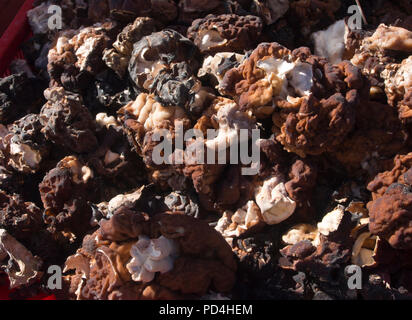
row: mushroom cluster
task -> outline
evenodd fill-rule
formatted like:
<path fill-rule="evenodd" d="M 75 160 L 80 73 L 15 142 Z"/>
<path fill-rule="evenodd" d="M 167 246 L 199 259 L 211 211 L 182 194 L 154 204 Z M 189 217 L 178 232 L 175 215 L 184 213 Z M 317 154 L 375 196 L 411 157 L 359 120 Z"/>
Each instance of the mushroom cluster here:
<path fill-rule="evenodd" d="M 17 60 L 10 65 L 11 75 L 0 79 L 0 276 L 7 275 L 12 289 L 45 291 L 63 299 L 306 299 L 412 299 L 412 6 L 409 1 L 362 0 L 362 29 L 354 27 L 347 10 L 358 1 L 329 0 L 36 0 L 26 15 L 34 35 L 21 45 L 25 61 Z M 54 290 L 47 287 L 47 269 L 55 265 L 63 269 L 63 288 Z M 61 29 L 50 29 L 48 8 L 53 5 L 61 7 Z M 355 266 L 363 273 L 361 289 L 348 288 L 348 280 Z"/>

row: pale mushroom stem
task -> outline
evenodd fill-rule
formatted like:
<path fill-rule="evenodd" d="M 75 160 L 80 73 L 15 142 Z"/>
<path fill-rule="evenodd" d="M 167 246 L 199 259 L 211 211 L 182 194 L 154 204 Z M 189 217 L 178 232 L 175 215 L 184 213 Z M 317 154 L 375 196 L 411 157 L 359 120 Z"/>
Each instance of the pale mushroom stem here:
<path fill-rule="evenodd" d="M 359 7 L 362 17 L 363 20 L 366 25 L 368 24 L 368 23 L 365 16 L 361 5 L 359 0 L 355 0 L 358 7 Z"/>

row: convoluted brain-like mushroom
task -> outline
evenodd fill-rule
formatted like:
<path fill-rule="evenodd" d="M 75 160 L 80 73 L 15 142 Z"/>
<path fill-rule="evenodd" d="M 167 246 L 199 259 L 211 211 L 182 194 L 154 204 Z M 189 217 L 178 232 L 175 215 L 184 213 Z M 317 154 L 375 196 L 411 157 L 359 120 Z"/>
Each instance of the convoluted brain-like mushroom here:
<path fill-rule="evenodd" d="M 174 120 L 185 118 L 185 113 L 183 109 L 177 106 L 164 107 L 163 105 L 155 100 L 153 95 L 142 93 L 137 98 L 135 101 L 130 103 L 118 111 L 121 120 L 126 122 L 130 119 L 136 119 L 135 121 L 139 123 L 146 132 L 154 129 L 160 127 L 163 121 L 167 120 L 174 124 Z"/>
<path fill-rule="evenodd" d="M 206 147 L 212 147 L 216 146 L 217 150 L 225 146 L 228 147 L 232 145 L 236 140 L 236 136 L 240 142 L 245 142 L 241 140 L 248 139 L 251 137 L 251 131 L 257 128 L 254 117 L 240 110 L 239 106 L 232 100 L 220 97 L 218 97 L 212 101 L 212 103 L 208 110 L 207 109 L 202 117 L 197 123 L 201 129 L 201 123 L 210 116 L 210 119 L 212 126 L 219 130 L 216 137 L 208 138 L 206 142 Z M 240 136 L 240 130 L 247 130 L 247 137 Z"/>
<path fill-rule="evenodd" d="M 385 80 L 385 90 L 390 104 L 396 106 L 399 101 L 403 100 L 406 93 L 412 86 L 412 57 L 410 56 L 399 64 L 395 65 L 391 64 L 387 65 L 385 69 L 382 73 L 382 76 Z M 410 32 L 410 42 L 411 42 L 409 51 L 412 55 L 412 32 Z"/>
<path fill-rule="evenodd" d="M 260 160 L 261 166 L 259 170 L 259 178 L 265 178 L 275 176 L 282 177 L 287 175 L 288 165 L 290 161 L 289 154 L 285 151 L 280 143 L 276 141 L 274 136 L 272 135 L 267 139 L 260 139 L 258 142 L 260 150 Z"/>
<path fill-rule="evenodd" d="M 80 92 L 87 87 L 90 78 L 100 72 L 104 66 L 102 58 L 103 51 L 109 47 L 113 41 L 116 25 L 111 22 L 103 24 L 98 24 L 93 27 L 83 28 L 78 31 L 74 30 L 63 31 L 59 36 L 48 54 L 48 71 L 51 79 L 52 85 L 63 86 L 65 89 Z"/>
<path fill-rule="evenodd" d="M 157 128 L 162 128 L 165 122 L 173 126 L 178 119 L 184 120 L 186 116 L 184 110 L 177 106 L 164 107 L 163 105 L 155 100 L 153 95 L 142 93 L 137 98 L 135 101 L 128 104 L 119 110 L 118 114 L 121 122 L 129 130 L 128 133 L 132 135 L 134 140 L 138 145 L 142 143 L 146 133 L 156 129 Z"/>
<path fill-rule="evenodd" d="M 210 100 L 214 98 L 212 90 L 202 86 L 202 84 L 193 73 L 191 66 L 185 62 L 180 62 L 164 68 L 159 71 L 149 88 L 149 91 L 155 95 L 155 99 L 166 106 L 177 106 L 184 107 L 190 114 L 199 115 Z"/>
<path fill-rule="evenodd" d="M 364 40 L 369 43 L 369 49 L 390 50 L 406 52 L 411 52 L 412 48 L 412 35 L 410 31 L 404 28 L 397 27 L 393 26 L 388 26 L 381 24 L 370 38 Z"/>
<path fill-rule="evenodd" d="M 372 192 L 372 199 L 375 200 L 380 197 L 384 195 L 388 187 L 393 184 L 398 182 L 403 183 L 405 182 L 403 176 L 412 166 L 412 153 L 403 155 L 401 154 L 395 156 L 393 160 L 388 163 L 387 171 L 382 172 L 377 175 L 367 186 L 368 190 Z"/>
<path fill-rule="evenodd" d="M 146 176 L 141 174 L 144 170 L 144 164 L 141 158 L 132 150 L 126 133 L 113 116 L 108 116 L 107 114 L 101 113 L 96 116 L 97 127 L 98 127 L 96 134 L 98 142 L 98 147 L 93 151 L 84 156 L 84 159 L 92 170 L 97 178 L 96 183 L 96 197 L 102 200 L 107 200 L 121 193 L 128 191 L 146 183 Z"/>
<path fill-rule="evenodd" d="M 247 59 L 244 60 L 238 67 L 226 72 L 222 85 L 222 92 L 234 97 L 242 109 L 250 109 L 259 114 L 269 115 L 274 111 L 273 98 L 277 96 L 281 96 L 285 99 L 288 94 L 288 83 L 287 74 L 295 68 L 295 64 L 291 63 L 290 58 L 291 52 L 286 48 L 275 43 L 263 43 L 258 46 Z M 304 91 L 310 91 L 312 84 L 312 69 L 310 65 L 306 64 L 300 64 L 301 70 L 299 70 L 302 74 L 299 82 L 304 86 L 300 88 L 300 94 L 305 95 Z M 294 84 L 300 84 L 295 81 Z"/>
<path fill-rule="evenodd" d="M 300 106 L 295 106 L 296 113 L 287 111 L 289 106 L 293 108 L 293 104 L 287 103 L 284 109 L 282 108 L 280 114 L 273 114 L 274 127 L 274 131 L 277 135 L 277 139 L 284 145 L 286 149 L 304 157 L 308 154 L 314 155 L 318 155 L 326 151 L 333 151 L 343 141 L 345 136 L 352 130 L 355 122 L 355 117 L 354 110 L 357 103 L 356 91 L 353 90 L 344 95 L 337 93 L 326 99 L 318 100 L 312 96 L 307 99 L 302 100 Z M 326 129 L 327 136 L 323 135 Z"/>
<path fill-rule="evenodd" d="M 320 234 L 314 238 L 309 236 L 309 240 L 302 240 L 287 246 L 281 250 L 282 257 L 279 262 L 281 267 L 311 274 L 321 281 L 328 282 L 338 282 L 344 280 L 344 267 L 350 260 L 353 241 L 350 236 L 350 232 L 354 226 L 351 213 L 347 212 L 341 205 L 327 214 L 318 225 L 317 229 Z"/>
<path fill-rule="evenodd" d="M 285 184 L 285 188 L 290 198 L 296 202 L 296 212 L 300 218 L 306 219 L 312 216 L 315 210 L 313 204 L 311 204 L 313 195 L 313 190 L 316 186 L 318 173 L 317 167 L 310 161 L 306 159 L 296 159 L 292 164 L 289 170 L 288 176 L 289 180 Z"/>
<path fill-rule="evenodd" d="M 356 109 L 356 123 L 354 129 L 337 149 L 333 154 L 338 160 L 348 168 L 348 172 L 356 174 L 361 168 L 373 176 L 377 173 L 376 162 L 382 158 L 391 158 L 400 152 L 406 146 L 408 139 L 408 134 L 399 119 L 398 114 L 396 109 L 389 105 L 373 101 L 359 103 Z"/>
<path fill-rule="evenodd" d="M 154 20 L 150 18 L 146 17 L 138 17 L 133 23 L 126 26 L 117 36 L 117 40 L 113 44 L 113 49 L 106 49 L 104 52 L 103 59 L 107 65 L 117 73 L 120 77 L 124 76 L 127 70 L 132 52 L 134 43 L 138 41 L 143 37 L 152 33 L 156 31 L 155 24 Z"/>
<path fill-rule="evenodd" d="M 199 48 L 202 53 L 213 53 L 229 51 L 242 53 L 245 50 L 253 48 L 262 30 L 263 25 L 261 19 L 255 16 L 238 16 L 233 14 L 231 15 L 218 15 L 220 16 L 209 15 L 202 19 L 198 19 L 194 21 L 188 31 L 187 35 Z"/>
<path fill-rule="evenodd" d="M 361 69 L 363 74 L 367 75 L 371 79 L 372 89 L 379 92 L 385 91 L 389 103 L 396 106 L 397 101 L 402 100 L 403 95 L 408 85 L 408 62 L 407 58 L 402 64 L 402 56 L 406 54 L 409 55 L 412 51 L 411 47 L 412 43 L 411 32 L 403 28 L 381 24 L 371 36 L 364 38 L 360 44 L 360 48 L 357 49 L 351 61 L 355 65 Z M 407 78 L 403 79 L 404 75 Z M 399 85 L 399 88 L 394 87 Z"/>
<path fill-rule="evenodd" d="M 109 116 L 105 113 L 101 113 L 96 116 L 96 122 L 98 127 L 96 135 L 99 142 L 97 149 L 87 156 L 89 164 L 94 167 L 99 175 L 108 176 L 118 176 L 121 171 L 127 167 L 132 168 L 129 164 L 131 156 L 130 146 L 129 146 L 126 135 L 123 131 L 121 126 L 113 116 Z"/>
<path fill-rule="evenodd" d="M 244 234 L 239 237 L 235 237 L 230 242 L 233 252 L 239 257 L 237 288 L 233 294 L 233 299 L 246 299 L 250 297 L 257 297 L 260 299 L 301 299 L 302 296 L 293 292 L 294 281 L 288 278 L 283 270 L 279 268 L 277 260 L 278 260 L 279 238 L 278 226 L 267 226 L 257 232 L 249 235 Z"/>
<path fill-rule="evenodd" d="M 32 173 L 38 171 L 40 168 L 41 162 L 48 156 L 49 150 L 49 146 L 41 132 L 42 127 L 39 116 L 35 114 L 30 114 L 13 123 L 10 127 L 9 133 L 4 137 L 3 142 L 3 153 L 9 157 L 8 164 L 16 170 L 26 173 Z"/>
<path fill-rule="evenodd" d="M 16 194 L 10 195 L 0 190 L 0 227 L 7 230 L 11 235 L 20 240 L 23 239 L 27 239 L 33 236 L 33 233 L 37 233 L 43 227 L 43 222 L 41 210 L 33 203 L 23 201 L 22 197 Z"/>
<path fill-rule="evenodd" d="M 370 218 L 369 228 L 372 234 L 378 235 L 388 240 L 388 241 L 395 249 L 412 249 L 412 194 L 411 190 L 412 180 L 412 169 L 410 169 L 404 173 L 402 177 L 404 184 L 396 183 L 390 185 L 381 197 L 369 203 L 368 202 L 368 207 Z"/>
<path fill-rule="evenodd" d="M 220 85 L 226 72 L 231 69 L 237 67 L 243 59 L 244 57 L 243 55 L 230 52 L 219 52 L 212 56 L 208 56 L 208 57 L 204 59 L 203 64 L 198 73 L 198 77 L 207 79 L 214 85 L 216 89 L 220 92 Z"/>
<path fill-rule="evenodd" d="M 45 90 L 45 96 L 48 101 L 43 107 L 40 114 L 40 121 L 43 126 L 42 131 L 47 139 L 64 147 L 71 151 L 81 153 L 94 150 L 97 144 L 97 140 L 94 132 L 95 126 L 94 120 L 88 110 L 83 104 L 81 96 L 66 91 L 61 87 L 57 87 Z"/>
<path fill-rule="evenodd" d="M 94 115 L 98 113 L 113 113 L 126 104 L 134 100 L 137 96 L 130 79 L 122 80 L 112 69 L 107 69 L 97 75 L 87 89 L 84 95 L 84 100 L 85 104 L 90 111 Z"/>
<path fill-rule="evenodd" d="M 227 159 L 229 158 L 230 149 L 239 144 L 247 144 L 252 135 L 252 130 L 257 127 L 254 118 L 250 115 L 240 110 L 238 105 L 232 100 L 221 97 L 214 99 L 209 107 L 198 120 L 194 127 L 201 132 L 202 136 L 192 141 L 187 142 L 183 168 L 182 171 L 184 175 L 191 178 L 194 188 L 199 195 L 200 201 L 207 210 L 214 211 L 219 207 L 229 209 L 239 200 L 243 200 L 242 206 L 247 201 L 241 197 L 242 192 L 248 193 L 248 182 L 240 174 L 242 169 L 240 165 L 226 166 L 225 162 L 221 163 L 222 155 Z M 200 151 L 204 152 L 204 159 L 199 159 L 199 153 L 192 151 L 199 149 L 195 146 L 200 146 Z M 207 129 L 215 129 L 219 131 L 214 135 L 207 135 Z M 208 162 L 204 160 L 213 155 L 213 161 Z"/>
<path fill-rule="evenodd" d="M 67 242 L 46 230 L 46 226 L 43 221 L 42 212 L 33 202 L 25 202 L 21 196 L 16 194 L 10 194 L 0 191 L 0 261 L 1 269 L 7 273 L 11 283 L 11 287 L 29 286 L 41 278 L 43 272 L 50 265 L 61 264 L 69 252 L 70 248 Z"/>
<path fill-rule="evenodd" d="M 53 231 L 64 231 L 72 234 L 76 236 L 81 236 L 92 228 L 90 224 L 92 216 L 92 211 L 87 201 L 93 199 L 94 194 L 89 192 L 93 189 L 93 171 L 74 156 L 70 156 L 62 159 L 55 168 L 48 172 L 39 186 L 40 195 L 45 209 L 44 216 L 45 222 L 50 225 Z"/>
<path fill-rule="evenodd" d="M 181 129 L 188 128 L 190 124 L 190 120 L 187 117 L 185 112 L 181 107 L 175 106 L 166 107 L 155 100 L 153 95 L 142 93 L 137 97 L 136 101 L 132 102 L 120 109 L 118 113 L 120 121 L 124 127 L 137 153 L 141 156 L 148 169 L 150 179 L 163 183 L 168 184 L 176 175 L 172 166 L 166 164 L 171 163 L 170 154 L 162 155 L 156 155 L 160 158 L 162 157 L 165 159 L 156 159 L 153 156 L 153 149 L 161 142 L 153 139 L 154 135 L 159 134 L 160 139 L 164 129 L 168 132 L 169 143 L 172 144 L 174 140 L 175 130 L 175 125 L 178 121 L 183 125 Z M 172 148 L 171 152 L 173 152 L 173 144 Z"/>
<path fill-rule="evenodd" d="M 154 79 L 161 69 L 168 66 L 173 63 L 186 61 L 196 72 L 199 59 L 199 53 L 197 48 L 191 41 L 172 29 L 167 29 L 144 37 L 141 40 L 134 44 L 134 48 L 131 57 L 128 69 L 130 75 L 135 84 L 138 88 L 147 90 L 152 83 Z"/>
<path fill-rule="evenodd" d="M 222 237 L 206 223 L 184 215 L 162 214 L 151 217 L 132 210 L 121 210 L 116 212 L 110 220 L 105 220 L 100 223 L 101 227 L 93 236 L 85 236 L 83 243 L 83 247 L 79 249 L 76 255 L 69 257 L 66 263 L 66 271 L 71 269 L 77 272 L 69 277 L 73 288 L 71 289 L 78 299 L 93 299 L 97 298 L 120 299 L 159 299 L 185 297 L 198 298 L 207 293 L 209 289 L 213 287 L 215 291 L 223 293 L 228 292 L 234 284 L 236 264 L 230 248 Z M 84 277 L 80 282 L 79 277 Z M 120 220 L 124 222 L 119 224 Z"/>
<path fill-rule="evenodd" d="M 264 43 L 259 45 L 245 61 L 238 67 L 227 72 L 222 85 L 223 91 L 234 97 L 242 110 L 250 110 L 260 117 L 266 117 L 273 113 L 274 130 L 277 140 L 281 142 L 288 151 L 292 151 L 303 157 L 307 154 L 317 155 L 336 147 L 352 129 L 355 122 L 355 109 L 361 92 L 365 85 L 360 71 L 348 62 L 343 62 L 337 65 L 331 65 L 324 59 L 311 55 L 307 48 L 300 48 L 292 52 L 277 43 Z"/>
<path fill-rule="evenodd" d="M 42 95 L 43 82 L 35 78 L 30 78 L 24 73 L 21 74 L 14 74 L 0 79 L 0 122 L 3 124 L 8 124 L 18 119 L 22 116 L 32 112 L 37 113 L 44 102 L 44 98 Z"/>

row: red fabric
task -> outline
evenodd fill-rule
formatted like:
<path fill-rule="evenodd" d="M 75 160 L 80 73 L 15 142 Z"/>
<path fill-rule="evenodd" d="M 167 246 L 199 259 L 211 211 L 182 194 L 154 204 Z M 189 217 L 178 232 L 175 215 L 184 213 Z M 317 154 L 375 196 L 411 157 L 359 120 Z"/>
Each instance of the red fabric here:
<path fill-rule="evenodd" d="M 17 52 L 22 41 L 24 41 L 29 33 L 31 32 L 27 17 L 27 11 L 31 9 L 33 5 L 34 0 L 26 0 L 15 17 L 12 22 L 4 33 L 0 40 L 0 74 L 2 74 L 7 70 L 10 63 L 15 56 Z"/>
<path fill-rule="evenodd" d="M 7 277 L 7 276 L 2 275 L 1 277 L 0 275 L 0 300 L 12 300 L 9 295 L 19 289 L 16 289 L 10 290 L 9 287 L 9 281 Z M 36 296 L 32 297 L 25 297 L 25 300 L 56 300 L 56 299 L 55 295 L 48 295 L 44 293 L 41 293 Z"/>

